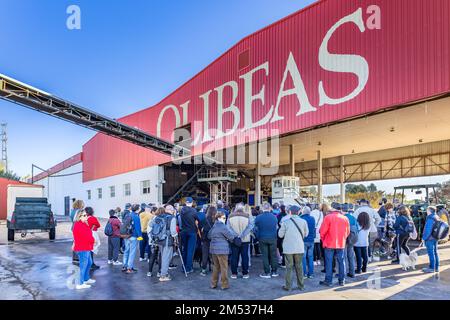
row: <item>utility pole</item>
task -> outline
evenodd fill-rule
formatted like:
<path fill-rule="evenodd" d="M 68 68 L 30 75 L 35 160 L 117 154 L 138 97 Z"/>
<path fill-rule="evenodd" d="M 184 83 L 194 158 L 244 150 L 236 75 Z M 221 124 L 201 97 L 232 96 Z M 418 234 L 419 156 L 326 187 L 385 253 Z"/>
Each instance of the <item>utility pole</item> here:
<path fill-rule="evenodd" d="M 1 126 L 1 141 L 2 145 L 1 160 L 4 164 L 5 168 L 5 171 L 8 172 L 8 167 L 7 148 L 7 130 L 6 132 L 7 123 L 2 123 Z"/>

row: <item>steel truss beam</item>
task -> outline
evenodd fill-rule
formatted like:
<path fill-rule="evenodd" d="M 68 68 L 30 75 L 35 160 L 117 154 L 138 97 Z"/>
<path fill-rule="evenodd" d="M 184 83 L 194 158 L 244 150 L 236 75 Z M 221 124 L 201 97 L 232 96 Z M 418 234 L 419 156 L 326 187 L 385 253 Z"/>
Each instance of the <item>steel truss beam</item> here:
<path fill-rule="evenodd" d="M 45 114 L 76 124 L 134 144 L 145 148 L 154 150 L 168 155 L 185 156 L 190 155 L 190 150 L 163 140 L 136 128 L 124 124 L 79 106 L 66 100 L 57 97 L 8 77 L 0 74 L 0 98 Z"/>
<path fill-rule="evenodd" d="M 344 171 L 345 183 L 354 182 L 359 182 L 390 179 L 405 178 L 450 174 L 450 155 L 447 151 L 446 153 L 441 153 L 384 160 L 358 163 L 356 164 L 344 165 Z M 301 186 L 309 186 L 317 184 L 317 168 L 300 170 L 295 171 L 300 178 Z M 335 184 L 339 183 L 340 166 L 323 167 L 323 184 Z M 285 171 L 279 173 L 281 176 Z"/>

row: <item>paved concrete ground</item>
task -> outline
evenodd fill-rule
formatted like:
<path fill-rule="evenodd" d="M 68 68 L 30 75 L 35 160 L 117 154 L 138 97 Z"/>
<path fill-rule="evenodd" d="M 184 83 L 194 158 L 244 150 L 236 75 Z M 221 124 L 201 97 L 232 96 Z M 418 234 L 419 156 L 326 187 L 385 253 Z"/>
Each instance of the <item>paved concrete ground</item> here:
<path fill-rule="evenodd" d="M 6 227 L 0 224 L 0 299 L 181 299 L 203 300 L 212 299 L 234 300 L 239 299 L 310 299 L 316 300 L 325 299 L 379 299 L 407 300 L 416 299 L 450 299 L 450 244 L 440 248 L 442 264 L 440 276 L 435 276 L 421 273 L 420 269 L 425 266 L 427 260 L 424 250 L 420 251 L 420 260 L 416 271 L 404 271 L 397 265 L 391 265 L 389 261 L 370 264 L 371 271 L 348 281 L 345 287 L 326 288 L 319 286 L 319 281 L 324 277 L 317 266 L 315 279 L 306 280 L 306 292 L 294 291 L 287 293 L 281 289 L 284 282 L 284 270 L 280 269 L 280 278 L 263 279 L 258 276 L 262 269 L 262 258 L 252 258 L 252 265 L 249 279 L 230 280 L 231 289 L 225 291 L 209 289 L 209 277 L 201 277 L 197 271 L 186 279 L 180 268 L 172 271 L 173 281 L 160 283 L 154 278 L 146 278 L 147 263 L 135 262 L 139 272 L 133 275 L 122 274 L 120 268 L 106 265 L 107 246 L 105 237 L 96 262 L 102 267 L 92 275 L 98 281 L 91 289 L 78 291 L 67 288 L 73 281 L 75 269 L 71 263 L 71 254 L 70 223 L 61 222 L 58 227 L 56 241 L 50 242 L 47 234 L 28 235 L 24 240 L 19 238 L 12 244 L 6 244 Z M 180 265 L 177 257 L 174 262 Z M 377 266 L 381 271 L 376 271 Z"/>

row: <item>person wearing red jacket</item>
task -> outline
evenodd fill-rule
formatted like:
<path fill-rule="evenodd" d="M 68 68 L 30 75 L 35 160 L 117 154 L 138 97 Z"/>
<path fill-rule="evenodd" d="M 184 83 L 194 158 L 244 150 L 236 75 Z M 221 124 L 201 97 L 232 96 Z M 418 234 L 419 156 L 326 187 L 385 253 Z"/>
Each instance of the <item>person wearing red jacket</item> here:
<path fill-rule="evenodd" d="M 87 214 L 88 218 L 87 222 L 91 230 L 95 240 L 94 247 L 91 253 L 92 264 L 91 267 L 92 270 L 96 270 L 100 268 L 99 266 L 95 264 L 94 259 L 94 254 L 98 254 L 98 250 L 100 245 L 100 238 L 98 234 L 98 230 L 101 226 L 99 221 L 94 215 L 94 211 L 92 207 L 86 207 L 85 210 Z"/>
<path fill-rule="evenodd" d="M 80 275 L 79 284 L 76 285 L 76 289 L 83 289 L 90 288 L 92 284 L 96 282 L 95 280 L 91 279 L 89 273 L 92 262 L 91 256 L 91 252 L 93 249 L 95 240 L 92 234 L 92 231 L 87 222 L 88 218 L 85 210 L 80 210 L 76 216 L 75 221 L 73 228 L 73 234 L 74 242 L 72 248 L 73 251 L 76 252 L 79 258 Z"/>
<path fill-rule="evenodd" d="M 340 211 L 333 210 L 326 215 L 320 228 L 320 236 L 322 240 L 325 254 L 326 273 L 325 280 L 320 282 L 321 285 L 327 286 L 331 286 L 333 277 L 332 266 L 334 258 L 336 256 L 338 264 L 339 285 L 342 286 L 345 284 L 345 267 L 344 252 L 346 244 L 346 240 L 350 233 L 350 226 L 349 221 Z"/>

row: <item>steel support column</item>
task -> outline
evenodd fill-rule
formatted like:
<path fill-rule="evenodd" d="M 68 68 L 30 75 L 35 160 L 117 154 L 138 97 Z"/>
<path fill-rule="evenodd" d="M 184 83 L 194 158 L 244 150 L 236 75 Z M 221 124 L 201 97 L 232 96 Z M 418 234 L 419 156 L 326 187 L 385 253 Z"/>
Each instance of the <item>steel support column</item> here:
<path fill-rule="evenodd" d="M 340 198 L 341 203 L 345 203 L 345 190 L 344 185 L 345 181 L 344 162 L 344 156 L 341 156 L 340 159 Z"/>
<path fill-rule="evenodd" d="M 289 150 L 290 168 L 290 174 L 291 176 L 295 176 L 295 154 L 294 145 L 292 144 L 290 145 L 289 146 Z"/>
<path fill-rule="evenodd" d="M 318 189 L 318 203 L 322 203 L 323 198 L 322 191 L 322 175 L 323 177 L 322 170 L 322 159 L 320 150 L 318 150 L 317 153 L 317 157 L 318 181 L 318 185 L 317 183 Z"/>
<path fill-rule="evenodd" d="M 255 206 L 257 206 L 261 205 L 261 171 L 260 152 L 260 145 L 261 144 L 257 143 L 257 162 L 255 176 Z"/>

